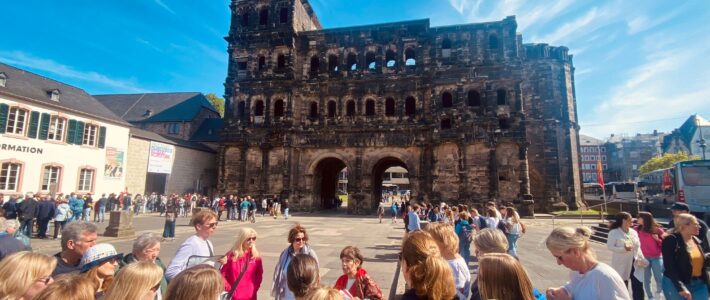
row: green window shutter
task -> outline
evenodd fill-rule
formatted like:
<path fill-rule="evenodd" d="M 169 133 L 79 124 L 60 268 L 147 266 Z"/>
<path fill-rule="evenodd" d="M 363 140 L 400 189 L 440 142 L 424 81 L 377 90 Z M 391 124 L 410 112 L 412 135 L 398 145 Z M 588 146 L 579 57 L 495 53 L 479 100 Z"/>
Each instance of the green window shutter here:
<path fill-rule="evenodd" d="M 75 137 L 77 126 L 77 121 L 72 119 L 73 120 L 69 120 L 67 129 L 66 142 L 68 144 L 74 144 L 75 142 Z"/>
<path fill-rule="evenodd" d="M 85 124 L 81 121 L 77 121 L 77 127 L 75 133 L 75 144 L 80 145 L 82 145 L 83 141 L 84 129 Z"/>
<path fill-rule="evenodd" d="M 106 127 L 105 126 L 101 126 L 99 129 L 98 146 L 99 148 L 103 149 L 105 146 L 106 131 Z"/>
<path fill-rule="evenodd" d="M 9 110 L 9 105 L 1 103 L 0 104 L 0 133 L 5 133 L 6 131 L 7 121 Z"/>
<path fill-rule="evenodd" d="M 30 115 L 30 119 L 28 135 L 29 138 L 37 138 L 38 129 L 39 125 L 40 113 L 36 111 L 32 111 Z"/>
<path fill-rule="evenodd" d="M 39 134 L 38 138 L 41 140 L 47 140 L 48 136 L 48 132 L 51 118 L 51 115 L 48 113 L 42 113 L 41 117 L 41 121 L 39 127 Z"/>

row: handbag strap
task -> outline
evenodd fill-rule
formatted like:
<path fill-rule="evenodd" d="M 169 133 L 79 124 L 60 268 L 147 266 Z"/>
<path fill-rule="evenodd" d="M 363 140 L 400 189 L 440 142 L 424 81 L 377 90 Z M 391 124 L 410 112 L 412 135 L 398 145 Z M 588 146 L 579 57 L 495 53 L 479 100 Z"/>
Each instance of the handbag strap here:
<path fill-rule="evenodd" d="M 235 281 L 234 282 L 229 293 L 228 294 L 227 299 L 231 299 L 235 291 L 238 284 L 242 278 L 245 273 L 246 270 L 249 262 L 251 258 L 251 252 L 249 252 L 247 258 L 241 271 L 239 275 Z"/>

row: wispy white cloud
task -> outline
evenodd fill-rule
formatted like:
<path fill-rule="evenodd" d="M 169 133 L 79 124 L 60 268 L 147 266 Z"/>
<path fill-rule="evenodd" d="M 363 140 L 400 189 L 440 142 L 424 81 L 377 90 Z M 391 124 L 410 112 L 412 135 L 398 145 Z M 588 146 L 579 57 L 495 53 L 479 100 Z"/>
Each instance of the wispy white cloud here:
<path fill-rule="evenodd" d="M 174 11 L 167 5 L 160 0 L 154 0 L 155 3 L 170 13 L 174 15 L 176 15 L 175 11 Z"/>
<path fill-rule="evenodd" d="M 16 67 L 32 69 L 53 74 L 61 78 L 70 78 L 92 83 L 107 87 L 116 92 L 123 92 L 138 93 L 147 92 L 149 91 L 138 86 L 131 80 L 115 79 L 103 74 L 93 71 L 84 71 L 78 70 L 73 67 L 56 62 L 50 59 L 36 57 L 30 54 L 20 51 L 0 51 L 0 60 Z"/>
<path fill-rule="evenodd" d="M 607 5 L 602 7 L 593 7 L 583 15 L 562 25 L 556 30 L 539 39 L 542 41 L 553 44 L 562 43 L 568 43 L 573 39 L 577 39 L 582 37 L 589 33 L 593 32 L 602 27 L 609 24 L 614 19 L 612 18 L 617 12 Z"/>
<path fill-rule="evenodd" d="M 669 21 L 677 17 L 686 10 L 688 5 L 686 2 L 686 5 L 682 5 L 673 10 L 668 13 L 666 13 L 652 19 L 645 15 L 638 15 L 631 18 L 627 22 L 627 28 L 628 26 L 627 34 L 632 35 L 649 30 L 660 25 Z"/>
<path fill-rule="evenodd" d="M 532 25 L 543 25 L 554 19 L 568 10 L 574 2 L 573 0 L 555 0 L 551 7 L 548 2 L 544 2 L 541 4 L 533 7 L 526 11 L 521 11 L 518 17 L 518 23 L 519 27 L 518 30 L 522 32 Z"/>
<path fill-rule="evenodd" d="M 139 37 L 136 37 L 136 41 L 146 46 L 151 49 L 161 53 L 163 53 L 163 50 L 150 42 L 146 40 Z"/>

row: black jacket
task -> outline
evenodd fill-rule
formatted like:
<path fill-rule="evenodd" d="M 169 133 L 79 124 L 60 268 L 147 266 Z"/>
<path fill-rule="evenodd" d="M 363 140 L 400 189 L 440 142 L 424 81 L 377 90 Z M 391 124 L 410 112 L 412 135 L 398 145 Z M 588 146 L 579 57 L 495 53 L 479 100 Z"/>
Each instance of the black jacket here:
<path fill-rule="evenodd" d="M 15 219 L 17 218 L 18 208 L 15 200 L 12 200 L 5 203 L 4 203 L 2 207 L 4 211 L 4 215 L 6 219 Z"/>
<path fill-rule="evenodd" d="M 40 201 L 37 206 L 38 206 L 37 211 L 38 209 L 37 219 L 41 220 L 45 220 L 49 219 L 54 218 L 55 214 L 55 206 L 53 201 L 49 200 L 43 200 L 45 201 Z"/>
<path fill-rule="evenodd" d="M 33 219 L 37 218 L 38 210 L 38 202 L 33 198 L 27 198 L 20 204 L 19 211 L 19 218 L 21 221 Z"/>
<path fill-rule="evenodd" d="M 707 238 L 708 226 L 703 220 L 698 219 L 697 221 L 699 222 L 700 226 L 701 227 L 698 235 L 696 236 L 700 239 L 701 243 L 701 247 L 702 247 L 704 252 L 710 252 L 710 244 Z M 668 228 L 674 229 L 674 220 L 671 220 L 668 225 Z"/>
<path fill-rule="evenodd" d="M 23 242 L 8 234 L 4 232 L 0 236 L 0 260 L 1 260 L 8 256 L 17 252 L 28 250 L 23 243 Z"/>
<path fill-rule="evenodd" d="M 678 291 L 689 290 L 687 287 L 690 283 L 692 276 L 692 267 L 689 253 L 688 253 L 686 244 L 679 233 L 667 236 L 662 243 L 662 252 L 664 269 L 664 276 L 670 280 Z M 707 272 L 703 271 L 701 275 L 705 283 L 708 281 Z M 702 251 L 706 261 L 710 258 L 710 253 L 700 250 Z M 697 245 L 701 244 L 700 240 L 696 237 L 692 237 Z"/>

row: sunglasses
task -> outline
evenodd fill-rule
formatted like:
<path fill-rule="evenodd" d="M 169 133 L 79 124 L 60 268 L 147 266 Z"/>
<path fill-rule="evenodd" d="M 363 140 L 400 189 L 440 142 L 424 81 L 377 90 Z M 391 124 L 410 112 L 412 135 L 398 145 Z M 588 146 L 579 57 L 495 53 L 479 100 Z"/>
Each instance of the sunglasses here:
<path fill-rule="evenodd" d="M 256 241 L 257 237 L 251 237 L 246 240 L 248 241 Z"/>
<path fill-rule="evenodd" d="M 298 242 L 307 241 L 307 239 L 305 238 L 294 238 L 294 242 Z"/>
<path fill-rule="evenodd" d="M 160 288 L 161 282 L 159 281 L 155 286 L 150 289 L 150 290 L 154 292 L 158 290 Z"/>
<path fill-rule="evenodd" d="M 48 285 L 53 278 L 52 276 L 48 276 L 45 278 L 41 278 L 37 279 L 38 282 L 42 282 L 44 285 Z"/>
<path fill-rule="evenodd" d="M 218 222 L 215 222 L 207 224 L 208 227 L 211 228 L 215 228 L 218 224 Z"/>

